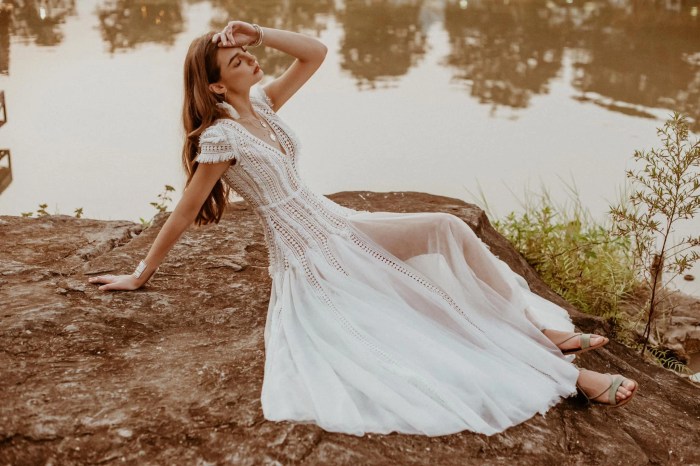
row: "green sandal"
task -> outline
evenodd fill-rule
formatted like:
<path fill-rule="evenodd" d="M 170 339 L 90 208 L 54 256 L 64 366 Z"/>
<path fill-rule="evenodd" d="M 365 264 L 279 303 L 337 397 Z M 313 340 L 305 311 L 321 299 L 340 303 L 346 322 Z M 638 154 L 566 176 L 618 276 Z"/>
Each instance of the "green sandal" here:
<path fill-rule="evenodd" d="M 602 337 L 606 339 L 603 342 L 593 346 L 591 346 L 590 341 L 592 334 L 573 333 L 573 335 L 566 339 L 556 344 L 557 347 L 562 344 L 571 339 L 577 336 L 580 336 L 580 348 L 561 350 L 563 355 L 577 354 L 581 353 L 602 347 L 610 341 L 606 337 Z"/>
<path fill-rule="evenodd" d="M 638 388 L 638 384 L 635 380 L 627 378 L 618 374 L 614 375 L 607 373 L 605 375 L 611 376 L 611 382 L 608 387 L 596 396 L 589 397 L 583 389 L 579 385 L 577 381 L 576 385 L 577 389 L 583 394 L 589 404 L 593 401 L 606 407 L 619 407 L 630 401 L 636 394 Z M 616 396 L 616 392 L 620 386 L 625 380 L 629 380 L 635 383 L 635 388 L 631 391 L 632 394 L 618 403 Z M 605 394 L 607 391 L 609 394 L 608 403 L 600 401 L 596 401 L 597 398 Z"/>

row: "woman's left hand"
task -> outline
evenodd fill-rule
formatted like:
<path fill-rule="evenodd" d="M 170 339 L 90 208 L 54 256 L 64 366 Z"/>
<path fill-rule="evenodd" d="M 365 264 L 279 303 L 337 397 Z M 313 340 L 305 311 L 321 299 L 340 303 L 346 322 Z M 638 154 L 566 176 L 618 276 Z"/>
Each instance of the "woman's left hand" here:
<path fill-rule="evenodd" d="M 237 47 L 246 46 L 256 41 L 258 37 L 258 33 L 252 25 L 246 22 L 240 21 L 230 21 L 224 29 L 220 32 L 215 34 L 212 39 L 212 42 L 216 43 L 218 42 L 220 47 Z"/>

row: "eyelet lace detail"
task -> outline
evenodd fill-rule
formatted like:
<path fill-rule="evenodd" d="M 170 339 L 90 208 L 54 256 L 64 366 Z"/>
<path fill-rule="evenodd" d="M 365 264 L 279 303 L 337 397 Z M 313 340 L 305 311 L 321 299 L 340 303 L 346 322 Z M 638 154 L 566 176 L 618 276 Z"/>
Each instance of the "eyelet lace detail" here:
<path fill-rule="evenodd" d="M 356 338 L 371 355 L 387 363 L 386 368 L 412 385 L 426 393 L 437 402 L 448 408 L 450 407 L 449 403 L 441 397 L 431 384 L 422 377 L 411 371 L 404 369 L 398 361 L 367 338 L 351 324 L 337 307 L 311 269 L 305 253 L 306 249 L 302 245 L 307 238 L 305 234 L 298 234 L 284 227 L 277 219 L 271 216 L 270 220 L 274 229 L 279 231 L 284 242 L 294 253 L 296 259 L 317 298 L 329 308 L 348 334 Z M 284 258 L 284 269 L 289 267 L 288 257 Z"/>
<path fill-rule="evenodd" d="M 240 160 L 240 154 L 238 148 L 238 144 L 232 144 L 226 131 L 219 124 L 213 124 L 207 128 L 200 134 L 198 143 L 200 151 L 194 161 L 201 163 L 214 163 L 227 161 L 233 159 L 237 162 Z"/>
<path fill-rule="evenodd" d="M 299 264 L 305 261 L 305 249 L 312 249 L 320 252 L 327 262 L 337 270 L 344 274 L 349 275 L 332 251 L 328 243 L 330 235 L 337 234 L 348 238 L 348 228 L 346 224 L 331 212 L 327 212 L 319 218 L 318 214 L 320 210 L 316 211 L 309 206 L 305 200 L 315 197 L 304 188 L 295 192 L 286 198 L 270 204 L 258 206 L 255 210 L 263 220 L 264 224 L 271 225 L 266 228 L 266 239 L 270 253 L 269 275 L 273 276 L 276 272 L 287 269 L 289 265 L 288 255 L 294 256 L 295 262 Z M 274 243 L 278 236 L 287 246 L 284 253 Z M 285 264 L 280 263 L 283 257 L 286 259 Z"/>
<path fill-rule="evenodd" d="M 449 294 L 433 283 L 427 280 L 403 266 L 397 261 L 389 257 L 381 251 L 374 247 L 354 232 L 350 232 L 350 237 L 351 241 L 368 253 L 377 260 L 391 267 L 414 280 L 421 285 L 440 297 L 449 304 L 451 308 L 460 314 L 465 320 L 482 333 L 485 333 L 479 326 L 474 323 L 452 298 Z"/>

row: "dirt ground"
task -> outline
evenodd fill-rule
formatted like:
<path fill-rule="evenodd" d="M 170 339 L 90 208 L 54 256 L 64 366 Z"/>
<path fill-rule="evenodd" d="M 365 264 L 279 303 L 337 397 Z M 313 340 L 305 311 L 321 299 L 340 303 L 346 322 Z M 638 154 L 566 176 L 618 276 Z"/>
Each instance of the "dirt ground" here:
<path fill-rule="evenodd" d="M 259 404 L 264 362 L 263 332 L 271 284 L 267 272 L 267 255 L 258 219 L 244 203 L 233 203 L 219 224 L 189 229 L 171 251 L 158 271 L 144 288 L 128 292 L 101 292 L 87 281 L 88 275 L 130 273 L 147 251 L 168 214 L 161 214 L 153 226 L 145 230 L 130 221 L 103 221 L 60 216 L 34 218 L 0 216 L 0 465 L 138 464 L 239 465 L 278 464 L 418 465 L 513 464 L 700 464 L 700 386 L 640 359 L 635 353 L 612 340 L 604 349 L 580 355 L 576 364 L 594 370 L 625 374 L 639 381 L 640 391 L 634 400 L 618 410 L 584 406 L 580 399 L 568 398 L 543 415 L 490 437 L 468 432 L 438 437 L 396 434 L 355 436 L 327 432 L 312 424 L 266 421 Z M 494 231 L 481 210 L 456 199 L 411 192 L 390 193 L 344 192 L 328 196 L 342 205 L 373 211 L 446 211 L 463 218 L 497 255 L 526 277 L 534 291 L 566 307 L 581 330 L 608 333 L 605 323 L 580 313 L 551 292 L 504 239 Z"/>

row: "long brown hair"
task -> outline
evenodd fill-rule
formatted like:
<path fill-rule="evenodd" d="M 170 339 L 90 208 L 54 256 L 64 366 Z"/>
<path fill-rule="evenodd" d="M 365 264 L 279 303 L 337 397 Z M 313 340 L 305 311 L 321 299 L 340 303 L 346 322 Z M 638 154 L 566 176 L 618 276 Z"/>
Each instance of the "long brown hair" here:
<path fill-rule="evenodd" d="M 182 154 L 183 165 L 188 177 L 184 188 L 189 185 L 199 163 L 194 161 L 199 149 L 198 144 L 200 134 L 218 118 L 228 118 L 226 112 L 215 105 L 223 100 L 215 94 L 208 88 L 208 84 L 218 81 L 220 77 L 220 70 L 216 58 L 218 46 L 212 42 L 213 32 L 208 32 L 192 41 L 185 59 L 184 70 L 184 90 L 183 119 L 185 139 Z M 228 202 L 230 188 L 220 178 L 203 204 L 195 219 L 194 223 L 199 225 L 219 222 Z"/>

